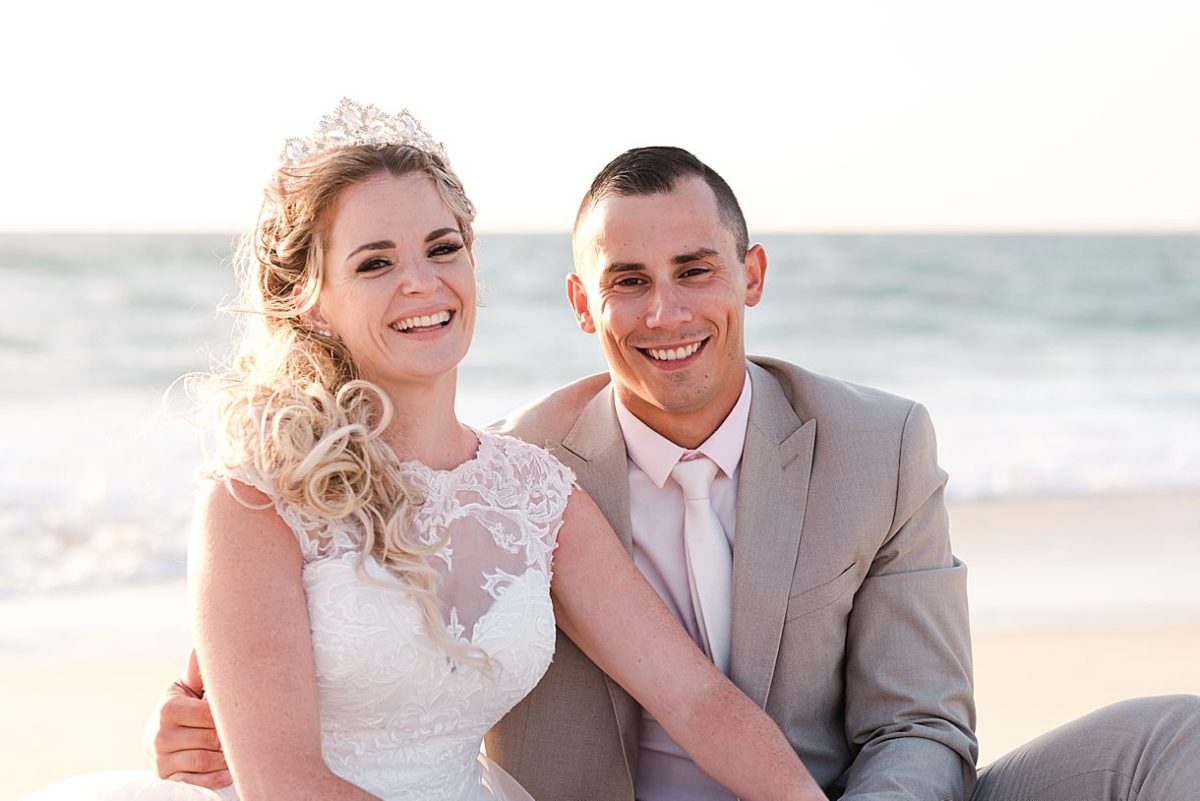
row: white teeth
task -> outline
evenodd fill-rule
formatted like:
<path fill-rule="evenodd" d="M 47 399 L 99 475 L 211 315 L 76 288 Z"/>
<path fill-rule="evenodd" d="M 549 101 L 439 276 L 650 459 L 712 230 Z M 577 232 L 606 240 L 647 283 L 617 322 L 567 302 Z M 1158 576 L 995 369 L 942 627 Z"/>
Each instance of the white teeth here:
<path fill-rule="evenodd" d="M 658 349 L 647 349 L 647 351 L 652 358 L 663 361 L 670 361 L 683 359 L 695 353 L 703 342 L 697 342 L 684 347 L 666 350 Z"/>
<path fill-rule="evenodd" d="M 449 321 L 451 315 L 448 309 L 435 314 L 406 318 L 395 323 L 391 327 L 398 331 L 404 331 L 412 328 L 421 327 L 428 327 L 441 324 Z"/>

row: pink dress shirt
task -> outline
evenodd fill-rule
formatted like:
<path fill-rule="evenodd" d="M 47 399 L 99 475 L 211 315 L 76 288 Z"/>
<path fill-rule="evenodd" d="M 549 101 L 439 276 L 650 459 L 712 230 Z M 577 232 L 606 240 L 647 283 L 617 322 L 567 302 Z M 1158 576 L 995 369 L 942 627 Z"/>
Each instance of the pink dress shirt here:
<path fill-rule="evenodd" d="M 683 538 L 684 502 L 682 491 L 669 474 L 680 458 L 700 452 L 720 467 L 711 487 L 711 501 L 732 548 L 735 536 L 738 469 L 743 449 L 751 401 L 751 384 L 747 373 L 739 400 L 720 427 L 694 452 L 674 444 L 647 426 L 616 399 L 615 408 L 628 453 L 629 493 L 634 562 L 698 646 L 706 651 L 706 639 L 698 624 L 692 607 Z M 638 770 L 634 781 L 638 801 L 731 801 L 735 798 L 693 763 L 645 709 L 642 713 Z"/>

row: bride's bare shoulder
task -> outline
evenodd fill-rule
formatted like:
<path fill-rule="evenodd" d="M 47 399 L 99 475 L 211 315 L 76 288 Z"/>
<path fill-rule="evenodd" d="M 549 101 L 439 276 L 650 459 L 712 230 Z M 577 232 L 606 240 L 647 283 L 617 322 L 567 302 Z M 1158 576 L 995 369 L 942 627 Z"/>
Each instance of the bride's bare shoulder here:
<path fill-rule="evenodd" d="M 289 526 L 280 516 L 270 496 L 259 489 L 235 479 L 221 480 L 208 478 L 197 487 L 192 525 L 193 535 L 209 540 L 226 541 L 230 539 L 268 541 L 279 539 L 294 544 L 294 536 Z M 254 533 L 255 537 L 246 537 L 246 533 Z"/>

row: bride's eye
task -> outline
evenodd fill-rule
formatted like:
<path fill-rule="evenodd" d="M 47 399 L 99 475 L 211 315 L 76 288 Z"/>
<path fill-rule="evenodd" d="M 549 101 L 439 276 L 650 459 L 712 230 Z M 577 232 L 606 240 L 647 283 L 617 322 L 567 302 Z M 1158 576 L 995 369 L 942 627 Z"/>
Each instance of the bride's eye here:
<path fill-rule="evenodd" d="M 452 256 L 462 250 L 464 246 L 462 243 L 454 242 L 445 242 L 436 244 L 429 249 L 428 254 L 429 258 L 447 257 Z"/>
<path fill-rule="evenodd" d="M 389 266 L 390 262 L 385 258 L 381 257 L 374 257 L 363 262 L 356 268 L 356 272 L 360 274 L 374 272 Z"/>

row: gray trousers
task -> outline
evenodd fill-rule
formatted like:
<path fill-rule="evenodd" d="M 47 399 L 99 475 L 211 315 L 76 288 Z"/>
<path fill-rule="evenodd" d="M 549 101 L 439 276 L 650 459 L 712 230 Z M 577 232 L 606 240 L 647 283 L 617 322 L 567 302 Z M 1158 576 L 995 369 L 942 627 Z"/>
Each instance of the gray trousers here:
<path fill-rule="evenodd" d="M 980 771 L 972 801 L 1200 801 L 1200 696 L 1177 695 L 1131 700 L 1108 706 L 1054 730 L 1016 749 Z"/>

